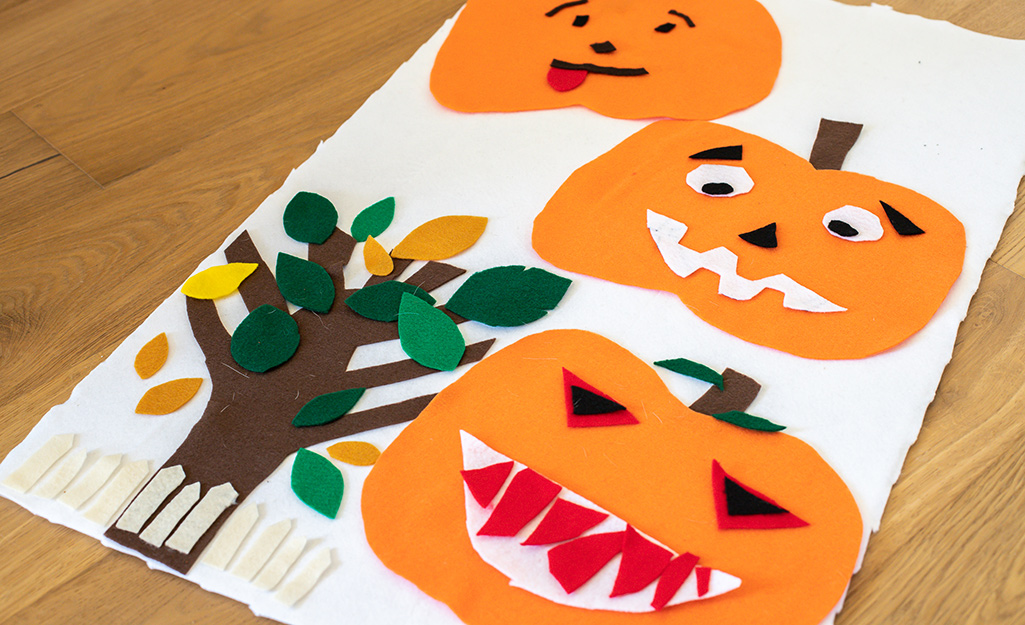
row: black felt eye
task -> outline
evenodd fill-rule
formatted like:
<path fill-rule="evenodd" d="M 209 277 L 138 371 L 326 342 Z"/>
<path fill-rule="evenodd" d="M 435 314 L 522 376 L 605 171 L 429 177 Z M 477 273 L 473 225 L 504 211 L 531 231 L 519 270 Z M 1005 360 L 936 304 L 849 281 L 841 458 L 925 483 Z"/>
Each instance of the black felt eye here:
<path fill-rule="evenodd" d="M 671 22 L 666 22 L 655 28 L 655 32 L 667 33 L 673 30 L 676 26 L 676 24 Z"/>
<path fill-rule="evenodd" d="M 575 27 L 582 27 L 587 24 L 589 19 L 589 15 L 577 15 L 571 24 Z"/>
<path fill-rule="evenodd" d="M 706 196 L 715 197 L 732 197 L 750 192 L 754 185 L 753 181 L 742 167 L 711 164 L 703 164 L 690 172 L 686 178 L 686 182 L 693 190 Z"/>

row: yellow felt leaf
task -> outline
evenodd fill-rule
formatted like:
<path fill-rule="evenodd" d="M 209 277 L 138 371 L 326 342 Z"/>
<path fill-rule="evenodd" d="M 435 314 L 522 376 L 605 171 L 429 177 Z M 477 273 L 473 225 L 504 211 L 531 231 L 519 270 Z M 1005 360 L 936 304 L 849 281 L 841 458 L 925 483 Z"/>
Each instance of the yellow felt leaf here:
<path fill-rule="evenodd" d="M 159 415 L 168 414 L 177 410 L 186 404 L 197 392 L 202 382 L 202 378 L 182 378 L 161 384 L 150 389 L 143 395 L 136 408 L 135 413 L 140 414 Z"/>
<path fill-rule="evenodd" d="M 215 299 L 226 296 L 237 290 L 242 281 L 250 275 L 258 267 L 258 263 L 228 263 L 228 264 L 212 267 L 198 273 L 189 278 L 182 287 L 181 291 L 186 295 L 198 299 Z"/>
<path fill-rule="evenodd" d="M 368 236 L 363 251 L 365 264 L 369 272 L 378 276 L 385 276 L 393 272 L 394 266 L 393 261 L 391 257 L 379 242 L 375 240 L 372 236 Z"/>
<path fill-rule="evenodd" d="M 142 379 L 146 379 L 157 373 L 165 363 L 168 355 L 168 343 L 166 333 L 161 333 L 154 338 L 141 348 L 137 355 L 134 363 L 134 367 L 137 373 Z"/>
<path fill-rule="evenodd" d="M 377 447 L 370 443 L 354 441 L 347 441 L 338 443 L 327 448 L 329 455 L 333 458 L 342 462 L 358 466 L 369 466 L 374 464 L 377 460 L 381 453 Z"/>
<path fill-rule="evenodd" d="M 463 251 L 475 243 L 482 234 L 488 221 L 486 217 L 466 216 L 445 216 L 430 221 L 416 228 L 392 250 L 392 257 L 397 258 L 419 260 L 438 260 L 448 258 Z"/>

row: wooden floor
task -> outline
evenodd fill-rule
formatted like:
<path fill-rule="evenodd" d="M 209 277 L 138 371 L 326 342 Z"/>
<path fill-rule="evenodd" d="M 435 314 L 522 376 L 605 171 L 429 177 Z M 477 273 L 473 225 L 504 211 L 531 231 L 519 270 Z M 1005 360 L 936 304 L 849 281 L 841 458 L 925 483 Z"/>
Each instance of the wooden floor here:
<path fill-rule="evenodd" d="M 459 0 L 0 0 L 0 457 L 17 444 L 50 406 L 65 401 L 74 385 L 99 363 L 269 194 L 459 7 Z M 913 448 L 839 622 L 844 625 L 900 623 L 1025 623 L 1025 275 L 1025 198 L 1020 193 L 1016 213 L 986 271 L 918 443 Z M 3 499 L 0 503 L 0 624 L 65 624 L 257 623 L 246 607 L 171 576 L 149 572 L 141 561 L 100 547 L 95 540 L 44 522 Z M 1020 0 L 892 0 L 896 9 L 942 19 L 985 33 L 1025 39 L 1025 4 Z"/>

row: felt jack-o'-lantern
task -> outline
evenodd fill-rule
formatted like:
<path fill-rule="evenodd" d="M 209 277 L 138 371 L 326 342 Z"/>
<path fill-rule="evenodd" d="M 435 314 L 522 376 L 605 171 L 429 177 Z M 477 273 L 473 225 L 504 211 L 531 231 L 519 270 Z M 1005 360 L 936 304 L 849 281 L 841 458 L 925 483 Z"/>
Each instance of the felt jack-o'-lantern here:
<path fill-rule="evenodd" d="M 543 623 L 604 625 L 658 623 L 737 625 L 815 625 L 829 613 L 841 596 L 855 565 L 863 527 L 855 502 L 843 482 L 810 446 L 785 434 L 750 431 L 692 411 L 671 395 L 653 369 L 619 346 L 593 333 L 568 329 L 530 336 L 487 358 L 438 395 L 382 455 L 363 486 L 362 509 L 368 543 L 385 565 L 452 609 L 468 625 Z"/>
<path fill-rule="evenodd" d="M 824 121 L 810 162 L 762 138 L 712 123 L 666 121 L 650 125 L 569 176 L 534 222 L 533 245 L 542 258 L 561 268 L 620 283 L 674 293 L 703 320 L 745 340 L 809 358 L 845 359 L 866 357 L 897 345 L 922 328 L 937 310 L 960 273 L 966 246 L 963 225 L 941 205 L 911 190 L 861 174 L 837 171 L 860 126 Z"/>
<path fill-rule="evenodd" d="M 539 110 L 581 105 L 605 115 L 620 118 L 644 118 L 713 119 L 754 104 L 770 93 L 781 63 L 781 41 L 777 27 L 768 12 L 755 0 L 688 0 L 685 6 L 662 0 L 469 0 L 437 56 L 431 77 L 431 91 L 442 105 L 465 112 Z"/>

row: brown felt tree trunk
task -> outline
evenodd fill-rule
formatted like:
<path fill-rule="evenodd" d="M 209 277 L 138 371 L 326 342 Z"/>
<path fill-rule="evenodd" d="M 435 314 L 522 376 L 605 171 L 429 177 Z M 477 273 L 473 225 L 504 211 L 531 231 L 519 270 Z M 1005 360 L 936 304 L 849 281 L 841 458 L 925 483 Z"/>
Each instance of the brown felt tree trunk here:
<path fill-rule="evenodd" d="M 346 369 L 358 346 L 398 339 L 397 323 L 374 321 L 357 315 L 342 302 L 356 290 L 345 288 L 342 272 L 353 251 L 355 240 L 337 229 L 323 245 L 311 245 L 309 259 L 325 267 L 335 283 L 336 295 L 331 311 L 321 315 L 301 308 L 293 316 L 300 330 L 300 344 L 294 356 L 285 363 L 264 373 L 249 372 L 238 365 L 230 354 L 230 339 L 211 300 L 186 299 L 190 324 L 206 358 L 213 391 L 204 413 L 181 445 L 161 468 L 182 465 L 187 478 L 163 502 L 151 519 L 185 486 L 199 481 L 202 496 L 212 487 L 229 482 L 238 494 L 239 504 L 291 454 L 304 447 L 415 418 L 432 399 L 431 395 L 353 413 L 326 425 L 296 428 L 290 422 L 303 405 L 318 395 L 353 388 L 371 388 L 408 380 L 436 372 L 409 359 L 352 371 Z M 229 262 L 259 262 L 259 267 L 239 288 L 249 310 L 268 303 L 288 311 L 272 274 L 245 231 L 224 251 Z M 105 536 L 185 574 L 236 507 L 231 506 L 214 522 L 188 554 L 144 542 L 135 534 L 110 526 Z M 432 261 L 406 280 L 428 292 L 461 275 L 465 270 Z M 494 339 L 468 346 L 460 364 L 474 363 L 485 356 Z M 411 263 L 399 259 L 391 276 L 373 277 L 368 284 L 396 278 Z M 466 320 L 448 313 L 458 323 Z"/>

